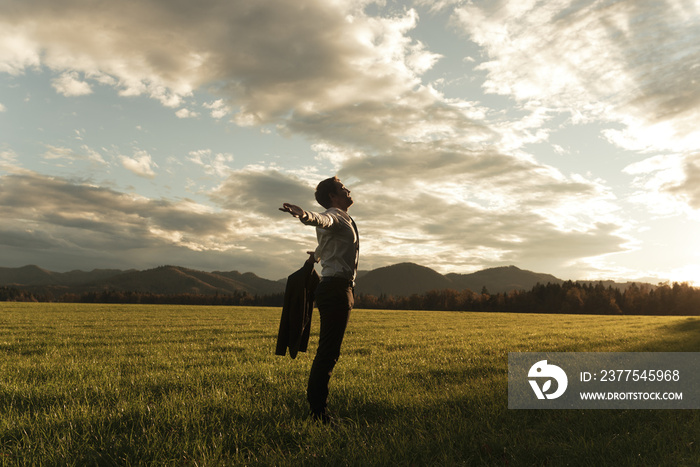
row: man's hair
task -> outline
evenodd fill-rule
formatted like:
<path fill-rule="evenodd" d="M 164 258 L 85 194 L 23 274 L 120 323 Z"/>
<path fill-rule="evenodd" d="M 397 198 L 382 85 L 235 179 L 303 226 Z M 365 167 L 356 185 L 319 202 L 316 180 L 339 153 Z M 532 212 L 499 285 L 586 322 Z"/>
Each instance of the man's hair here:
<path fill-rule="evenodd" d="M 317 186 L 315 194 L 315 198 L 320 205 L 327 209 L 331 207 L 331 203 L 330 194 L 336 194 L 337 190 L 338 184 L 342 182 L 335 175 L 334 177 L 326 179 L 320 182 Z"/>

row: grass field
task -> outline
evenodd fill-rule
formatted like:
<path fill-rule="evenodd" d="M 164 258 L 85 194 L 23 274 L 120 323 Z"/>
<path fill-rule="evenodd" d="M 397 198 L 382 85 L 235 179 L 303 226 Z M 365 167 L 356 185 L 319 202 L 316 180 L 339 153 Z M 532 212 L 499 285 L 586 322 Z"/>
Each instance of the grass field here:
<path fill-rule="evenodd" d="M 342 354 L 331 381 L 330 407 L 341 420 L 336 427 L 319 426 L 308 420 L 304 389 L 317 342 L 318 320 L 314 320 L 309 353 L 293 359 L 273 355 L 280 309 L 204 307 L 0 303 L 0 464 L 5 465 L 550 465 L 700 465 L 700 412 L 692 410 L 507 410 L 507 353 L 515 351 L 700 351 L 700 319 L 680 317 L 630 317 L 354 310 L 352 314 Z"/>

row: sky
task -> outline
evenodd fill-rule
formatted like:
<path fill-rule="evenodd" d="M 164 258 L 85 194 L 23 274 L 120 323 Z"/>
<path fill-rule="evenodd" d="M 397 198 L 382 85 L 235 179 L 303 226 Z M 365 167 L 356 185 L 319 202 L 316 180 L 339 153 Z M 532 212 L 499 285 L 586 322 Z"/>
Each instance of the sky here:
<path fill-rule="evenodd" d="M 397 1 L 343 0 L 1 0 L 0 13 L 0 267 L 34 264 L 53 271 L 102 268 L 145 269 L 169 264 L 204 270 L 253 272 L 269 279 L 282 279 L 298 268 L 315 246 L 315 231 L 277 209 L 286 201 L 319 212 L 313 193 L 317 183 L 336 174 L 352 192 L 355 203 L 349 210 L 360 230 L 362 271 L 409 261 L 446 273 L 468 273 L 505 264 L 566 278 L 700 282 L 700 0 Z"/>

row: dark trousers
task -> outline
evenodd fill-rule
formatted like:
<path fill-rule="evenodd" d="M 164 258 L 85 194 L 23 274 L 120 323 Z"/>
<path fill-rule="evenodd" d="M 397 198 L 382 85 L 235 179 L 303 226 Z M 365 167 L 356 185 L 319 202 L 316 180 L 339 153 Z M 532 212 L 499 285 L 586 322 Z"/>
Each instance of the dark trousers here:
<path fill-rule="evenodd" d="M 332 371 L 339 357 L 341 346 L 351 310 L 354 304 L 353 290 L 349 281 L 338 279 L 324 279 L 319 283 L 315 293 L 315 298 L 320 316 L 320 334 L 318 347 L 310 373 L 307 392 L 307 396 L 312 412 L 318 414 L 324 412 L 327 404 L 328 386 Z"/>

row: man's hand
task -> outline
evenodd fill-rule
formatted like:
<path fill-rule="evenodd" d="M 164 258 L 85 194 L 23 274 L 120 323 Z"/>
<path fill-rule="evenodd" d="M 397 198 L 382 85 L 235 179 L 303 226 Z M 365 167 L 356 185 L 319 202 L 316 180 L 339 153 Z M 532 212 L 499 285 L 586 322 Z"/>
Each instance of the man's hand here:
<path fill-rule="evenodd" d="M 296 218 L 300 218 L 304 215 L 304 210 L 298 206 L 287 203 L 283 203 L 283 207 L 278 209 L 281 211 L 289 213 Z"/>

